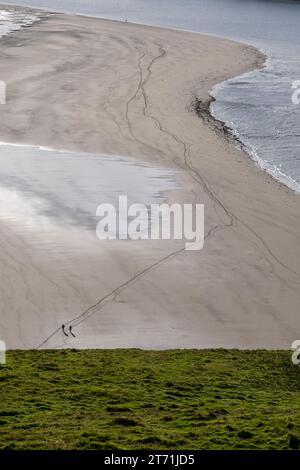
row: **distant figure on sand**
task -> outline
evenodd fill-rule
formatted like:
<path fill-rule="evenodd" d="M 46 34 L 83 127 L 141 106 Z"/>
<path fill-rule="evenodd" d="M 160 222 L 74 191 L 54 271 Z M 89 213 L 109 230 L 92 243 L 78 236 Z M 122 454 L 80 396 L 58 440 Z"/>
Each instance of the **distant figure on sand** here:
<path fill-rule="evenodd" d="M 65 336 L 70 336 L 66 333 L 65 329 L 65 325 L 63 323 L 62 328 L 62 330 Z"/>
<path fill-rule="evenodd" d="M 76 337 L 72 330 L 72 326 L 70 325 L 69 329 L 69 333 L 75 338 Z"/>

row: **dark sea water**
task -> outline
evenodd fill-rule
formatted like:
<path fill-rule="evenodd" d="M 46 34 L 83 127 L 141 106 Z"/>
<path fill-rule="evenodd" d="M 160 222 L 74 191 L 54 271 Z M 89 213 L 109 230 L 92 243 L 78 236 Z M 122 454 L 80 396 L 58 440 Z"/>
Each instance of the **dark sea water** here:
<path fill-rule="evenodd" d="M 22 0 L 22 4 L 59 11 L 69 12 L 129 21 L 161 26 L 185 29 L 229 38 L 252 44 L 265 52 L 268 56 L 266 67 L 262 70 L 252 72 L 230 80 L 216 87 L 213 93 L 217 98 L 212 109 L 213 114 L 231 127 L 245 145 L 253 158 L 270 173 L 296 190 L 300 190 L 300 104 L 292 103 L 293 82 L 300 79 L 300 1 L 261 0 L 76 0 Z M 10 5 L 15 1 L 8 1 Z"/>

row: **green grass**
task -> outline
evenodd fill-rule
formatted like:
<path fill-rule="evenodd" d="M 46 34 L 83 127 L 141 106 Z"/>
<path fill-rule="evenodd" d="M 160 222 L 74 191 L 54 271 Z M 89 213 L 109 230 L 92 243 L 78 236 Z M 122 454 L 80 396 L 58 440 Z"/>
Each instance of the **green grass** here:
<path fill-rule="evenodd" d="M 62 350 L 58 351 L 12 351 L 7 353 L 7 365 L 0 368 L 0 449 L 228 449 L 286 449 L 300 447 L 300 366 L 292 365 L 290 353 L 286 351 L 188 350 L 159 351 L 123 350 L 90 350 L 86 351 Z"/>

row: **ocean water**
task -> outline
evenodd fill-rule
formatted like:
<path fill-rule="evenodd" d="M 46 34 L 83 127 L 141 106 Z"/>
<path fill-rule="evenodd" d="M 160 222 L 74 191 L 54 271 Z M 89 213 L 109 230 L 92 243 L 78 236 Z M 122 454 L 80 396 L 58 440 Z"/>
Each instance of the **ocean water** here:
<path fill-rule="evenodd" d="M 300 191 L 300 104 L 292 103 L 293 83 L 300 78 L 300 1 L 278 0 L 50 0 L 23 0 L 21 4 L 55 10 L 123 20 L 161 26 L 186 29 L 238 40 L 255 46 L 267 54 L 268 60 L 264 69 L 246 74 L 228 81 L 216 87 L 211 93 L 218 98 L 212 107 L 212 113 L 227 124 L 245 145 L 250 155 L 266 170 L 292 188 Z M 15 1 L 8 1 L 10 5 Z"/>

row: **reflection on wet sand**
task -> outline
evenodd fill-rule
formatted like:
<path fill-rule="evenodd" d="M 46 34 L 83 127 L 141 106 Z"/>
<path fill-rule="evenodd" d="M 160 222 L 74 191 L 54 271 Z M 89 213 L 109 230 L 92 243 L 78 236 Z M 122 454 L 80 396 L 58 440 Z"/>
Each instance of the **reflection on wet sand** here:
<path fill-rule="evenodd" d="M 2 221 L 8 221 L 25 229 L 39 231 L 43 228 L 48 230 L 50 225 L 69 226 L 76 226 L 81 229 L 96 231 L 96 210 L 99 204 L 106 203 L 117 205 L 119 195 L 126 195 L 129 203 L 138 203 L 147 204 L 163 200 L 163 192 L 176 189 L 178 184 L 174 181 L 175 171 L 167 169 L 151 167 L 129 158 L 55 151 L 26 146 L 1 145 L 0 150 L 0 217 Z"/>

